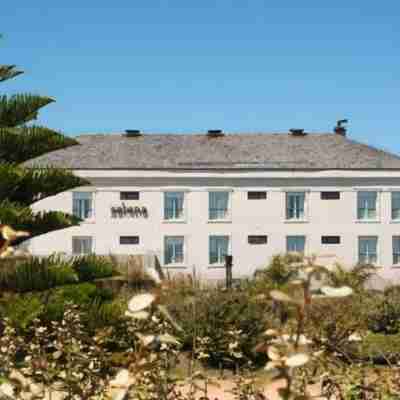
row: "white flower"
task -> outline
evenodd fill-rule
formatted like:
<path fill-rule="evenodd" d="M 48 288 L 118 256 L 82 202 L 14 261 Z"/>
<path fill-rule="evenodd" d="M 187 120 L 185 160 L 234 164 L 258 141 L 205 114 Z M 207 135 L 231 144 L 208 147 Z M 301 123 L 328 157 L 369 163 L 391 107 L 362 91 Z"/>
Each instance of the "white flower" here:
<path fill-rule="evenodd" d="M 130 312 L 135 313 L 139 311 L 141 311 L 148 307 L 154 302 L 155 298 L 152 294 L 146 293 L 147 294 L 142 294 L 135 296 L 130 300 L 128 304 L 128 308 Z"/>

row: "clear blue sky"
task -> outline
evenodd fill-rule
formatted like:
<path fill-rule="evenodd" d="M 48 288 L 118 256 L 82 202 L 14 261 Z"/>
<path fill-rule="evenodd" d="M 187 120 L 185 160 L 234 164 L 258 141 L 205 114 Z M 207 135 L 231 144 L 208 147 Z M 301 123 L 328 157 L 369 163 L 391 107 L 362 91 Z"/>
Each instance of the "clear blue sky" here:
<path fill-rule="evenodd" d="M 70 135 L 95 132 L 116 132 L 128 128 L 154 132 L 192 132 L 220 128 L 233 132 L 266 131 L 281 132 L 294 127 L 304 128 L 309 131 L 331 131 L 336 120 L 342 118 L 350 119 L 349 134 L 354 139 L 400 153 L 400 1 L 342 0 L 329 1 L 267 0 L 119 0 L 111 1 L 97 0 L 39 1 L 2 1 L 0 21 L 0 30 L 4 37 L 0 44 L 1 64 L 14 63 L 26 71 L 25 75 L 0 85 L 1 92 L 10 93 L 27 91 L 54 97 L 58 101 L 41 112 L 39 122 Z"/>

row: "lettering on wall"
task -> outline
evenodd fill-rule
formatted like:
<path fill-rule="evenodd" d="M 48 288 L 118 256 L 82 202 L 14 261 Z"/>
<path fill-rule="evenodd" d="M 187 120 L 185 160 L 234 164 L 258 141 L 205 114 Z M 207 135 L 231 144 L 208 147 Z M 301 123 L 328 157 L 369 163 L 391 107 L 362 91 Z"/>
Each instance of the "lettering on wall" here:
<path fill-rule="evenodd" d="M 143 206 L 126 206 L 124 202 L 123 201 L 121 206 L 112 206 L 111 209 L 111 217 L 114 218 L 120 218 L 125 217 L 138 218 L 142 217 L 143 218 L 148 218 L 148 212 L 147 207 Z"/>

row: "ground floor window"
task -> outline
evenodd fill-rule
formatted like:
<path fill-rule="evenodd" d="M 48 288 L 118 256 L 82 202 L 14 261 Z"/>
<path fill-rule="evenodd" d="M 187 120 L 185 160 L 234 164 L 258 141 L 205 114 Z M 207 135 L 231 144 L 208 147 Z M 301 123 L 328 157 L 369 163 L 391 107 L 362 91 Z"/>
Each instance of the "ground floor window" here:
<path fill-rule="evenodd" d="M 359 255 L 358 259 L 359 263 L 364 264 L 377 264 L 377 246 L 378 238 L 374 236 L 364 236 L 359 238 Z"/>
<path fill-rule="evenodd" d="M 89 254 L 93 252 L 93 241 L 91 236 L 75 236 L 77 237 L 72 237 L 72 253 L 78 255 Z"/>
<path fill-rule="evenodd" d="M 225 256 L 228 255 L 229 249 L 229 236 L 209 236 L 209 261 L 210 265 L 215 264 L 225 264 Z"/>
<path fill-rule="evenodd" d="M 184 236 L 166 236 L 164 240 L 165 241 L 164 246 L 164 265 L 177 264 L 184 264 Z"/>
<path fill-rule="evenodd" d="M 304 253 L 305 247 L 305 240 L 306 240 L 305 236 L 289 236 L 287 237 L 286 250 L 288 252 L 297 252 Z"/>

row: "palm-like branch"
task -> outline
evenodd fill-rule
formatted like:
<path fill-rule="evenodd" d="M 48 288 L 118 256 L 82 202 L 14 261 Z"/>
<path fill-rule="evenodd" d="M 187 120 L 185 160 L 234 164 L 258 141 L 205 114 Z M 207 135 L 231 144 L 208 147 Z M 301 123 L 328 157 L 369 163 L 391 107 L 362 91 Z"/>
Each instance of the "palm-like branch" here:
<path fill-rule="evenodd" d="M 55 101 L 49 97 L 45 97 L 29 94 L 18 94 L 9 97 L 5 96 L 0 96 L 0 127 L 15 127 L 26 123 L 37 118 L 39 109 Z"/>
<path fill-rule="evenodd" d="M 14 69 L 17 67 L 14 65 L 0 65 L 0 82 L 10 79 L 11 79 L 21 74 L 23 74 L 23 71 L 18 70 Z"/>
<path fill-rule="evenodd" d="M 20 163 L 39 156 L 48 152 L 63 148 L 69 146 L 79 144 L 76 140 L 72 138 L 64 136 L 59 133 L 47 128 L 38 126 L 22 126 L 24 127 L 12 128 L 0 128 L 0 161 Z"/>

